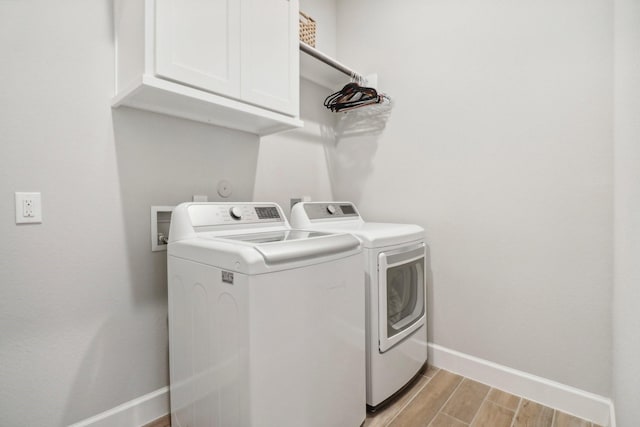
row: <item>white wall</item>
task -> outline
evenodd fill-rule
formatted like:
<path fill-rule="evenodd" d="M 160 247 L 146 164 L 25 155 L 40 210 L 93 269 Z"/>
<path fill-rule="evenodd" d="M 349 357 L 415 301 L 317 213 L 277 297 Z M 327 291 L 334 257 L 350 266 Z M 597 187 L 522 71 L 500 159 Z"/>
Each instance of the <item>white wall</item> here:
<path fill-rule="evenodd" d="M 305 80 L 301 80 L 301 117 L 305 123 L 303 128 L 261 138 L 257 168 L 255 175 L 254 201 L 272 201 L 278 203 L 284 210 L 287 216 L 290 211 L 290 199 L 308 196 L 315 200 L 333 200 L 333 195 L 325 155 L 326 147 L 334 144 L 333 125 L 333 118 L 321 103 L 329 93 L 327 89 Z"/>
<path fill-rule="evenodd" d="M 168 385 L 168 363 L 165 253 L 150 252 L 149 209 L 150 205 L 172 205 L 190 198 L 192 194 L 205 194 L 216 201 L 215 184 L 224 177 L 234 185 L 233 200 L 251 200 L 259 144 L 255 136 L 129 109 L 110 110 L 114 81 L 114 52 L 110 1 L 56 0 L 0 1 L 0 51 L 4 52 L 0 74 L 0 305 L 0 426 L 64 426 Z M 17 226 L 14 221 L 14 191 L 42 191 L 43 224 Z"/>
<path fill-rule="evenodd" d="M 618 425 L 623 427 L 637 425 L 640 418 L 638 395 L 640 388 L 640 365 L 638 361 L 640 353 L 640 312 L 638 308 L 640 300 L 640 107 L 640 0 L 616 0 L 615 5 L 615 178 L 615 278 L 613 310 L 613 393 Z"/>
<path fill-rule="evenodd" d="M 431 249 L 433 278 L 429 291 L 429 340 L 443 346 L 609 397 L 610 393 L 612 246 L 612 38 L 613 6 L 607 0 L 529 1 L 414 1 L 352 0 L 338 2 L 338 59 L 365 73 L 379 72 L 379 87 L 393 97 L 396 106 L 381 136 L 342 139 L 329 157 L 334 197 L 356 201 L 367 221 L 416 222 L 426 228 Z"/>
<path fill-rule="evenodd" d="M 335 122 L 334 117 L 323 105 L 323 99 L 333 92 L 332 88 L 325 88 L 302 78 L 300 82 L 301 118 L 305 123 L 304 128 L 261 138 L 255 186 L 254 201 L 273 201 L 278 202 L 288 215 L 290 208 L 290 199 L 308 196 L 315 200 L 333 200 L 331 184 L 325 156 L 326 148 L 334 145 L 333 129 Z M 300 9 L 316 20 L 317 26 L 316 47 L 329 55 L 335 55 L 336 45 L 336 0 L 300 0 Z"/>
<path fill-rule="evenodd" d="M 197 193 L 216 201 L 215 184 L 228 178 L 234 186 L 233 200 L 276 200 L 285 206 L 291 196 L 350 199 L 358 203 L 367 219 L 415 222 L 427 227 L 434 271 L 430 305 L 432 342 L 606 395 L 609 391 L 611 244 L 611 113 L 612 10 L 607 1 L 517 2 L 412 1 L 403 3 L 351 0 L 338 3 L 338 50 L 336 46 L 336 1 L 301 0 L 301 7 L 319 21 L 318 47 L 365 72 L 379 72 L 381 85 L 393 96 L 397 106 L 382 136 L 353 138 L 333 144 L 326 128 L 334 119 L 320 107 L 327 90 L 303 81 L 301 110 L 306 129 L 263 139 L 260 149 L 254 136 L 128 109 L 111 112 L 114 55 L 110 1 L 0 1 L 0 47 L 3 54 L 0 82 L 0 236 L 0 425 L 67 425 L 167 385 L 166 279 L 164 254 L 149 252 L 149 205 L 175 204 Z M 626 342 L 616 354 L 616 391 L 620 397 L 637 386 L 632 357 L 639 351 L 627 337 L 638 330 L 632 307 L 623 306 L 638 290 L 618 280 L 617 342 Z M 42 191 L 45 223 L 16 227 L 13 215 L 14 191 Z M 618 188 L 618 203 L 637 194 L 630 173 Z M 618 220 L 620 237 L 637 225 Z M 621 411 L 638 419 L 627 405 Z M 634 272 L 620 263 L 617 271 Z"/>

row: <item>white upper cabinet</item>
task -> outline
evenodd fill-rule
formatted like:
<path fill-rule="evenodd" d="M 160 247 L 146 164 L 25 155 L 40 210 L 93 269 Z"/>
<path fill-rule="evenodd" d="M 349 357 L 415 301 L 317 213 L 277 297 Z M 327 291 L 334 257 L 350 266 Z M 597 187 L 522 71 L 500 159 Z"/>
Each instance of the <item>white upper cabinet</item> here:
<path fill-rule="evenodd" d="M 299 110 L 299 52 L 298 29 L 298 8 L 297 1 L 285 0 L 241 0 L 243 22 L 241 34 L 241 57 L 242 69 L 241 98 L 257 105 L 264 105 L 277 111 L 296 116 Z M 272 47 L 279 46 L 278 50 Z"/>
<path fill-rule="evenodd" d="M 212 92 L 236 98 L 240 97 L 241 46 L 240 41 L 241 22 L 240 15 L 240 1 L 226 0 L 156 0 L 156 26 L 155 30 L 156 42 L 156 76 L 180 82 Z"/>
<path fill-rule="evenodd" d="M 124 105 L 242 130 L 263 135 L 301 126 L 299 114 L 298 0 L 116 0 L 115 14 L 117 49 L 117 95 L 113 103 L 115 107 Z"/>

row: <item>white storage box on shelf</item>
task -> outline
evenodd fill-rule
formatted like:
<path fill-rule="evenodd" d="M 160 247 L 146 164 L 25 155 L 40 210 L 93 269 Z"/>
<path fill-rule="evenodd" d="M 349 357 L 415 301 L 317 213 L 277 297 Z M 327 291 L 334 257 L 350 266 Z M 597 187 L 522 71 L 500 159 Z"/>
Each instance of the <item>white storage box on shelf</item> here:
<path fill-rule="evenodd" d="M 299 232 L 291 229 L 279 206 L 272 203 L 185 203 L 176 207 L 172 217 L 168 250 L 171 408 L 172 425 L 196 427 L 251 427 L 262 426 L 295 427 L 360 426 L 365 418 L 365 383 L 364 280 L 361 269 L 362 250 L 358 239 L 346 233 Z"/>
<path fill-rule="evenodd" d="M 299 77 L 298 0 L 262 0 L 187 2 L 175 0 L 115 0 L 115 14 L 117 93 L 112 106 L 128 106 L 250 132 L 263 135 L 302 126 L 299 116 Z"/>

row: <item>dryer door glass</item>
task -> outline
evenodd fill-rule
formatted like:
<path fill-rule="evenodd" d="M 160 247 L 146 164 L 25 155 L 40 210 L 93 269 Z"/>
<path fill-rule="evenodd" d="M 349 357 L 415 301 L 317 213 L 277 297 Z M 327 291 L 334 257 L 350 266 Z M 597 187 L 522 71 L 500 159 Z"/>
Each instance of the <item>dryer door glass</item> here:
<path fill-rule="evenodd" d="M 426 299 L 425 294 L 425 245 L 415 246 L 394 251 L 379 253 L 379 297 L 380 351 L 384 352 L 425 324 Z"/>
<path fill-rule="evenodd" d="M 416 261 L 392 267 L 387 270 L 387 337 L 391 337 L 401 332 L 410 326 L 424 314 L 424 295 L 423 291 L 424 287 L 423 275 L 424 267 L 424 259 L 422 258 Z"/>

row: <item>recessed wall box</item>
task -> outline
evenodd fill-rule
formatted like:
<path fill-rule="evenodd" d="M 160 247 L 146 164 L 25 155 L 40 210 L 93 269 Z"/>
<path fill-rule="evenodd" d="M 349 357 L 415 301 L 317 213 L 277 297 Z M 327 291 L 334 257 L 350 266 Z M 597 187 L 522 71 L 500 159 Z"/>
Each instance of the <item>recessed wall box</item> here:
<path fill-rule="evenodd" d="M 171 216 L 175 206 L 151 206 L 151 247 L 152 251 L 166 251 L 168 242 L 170 224 L 171 220 Z"/>

